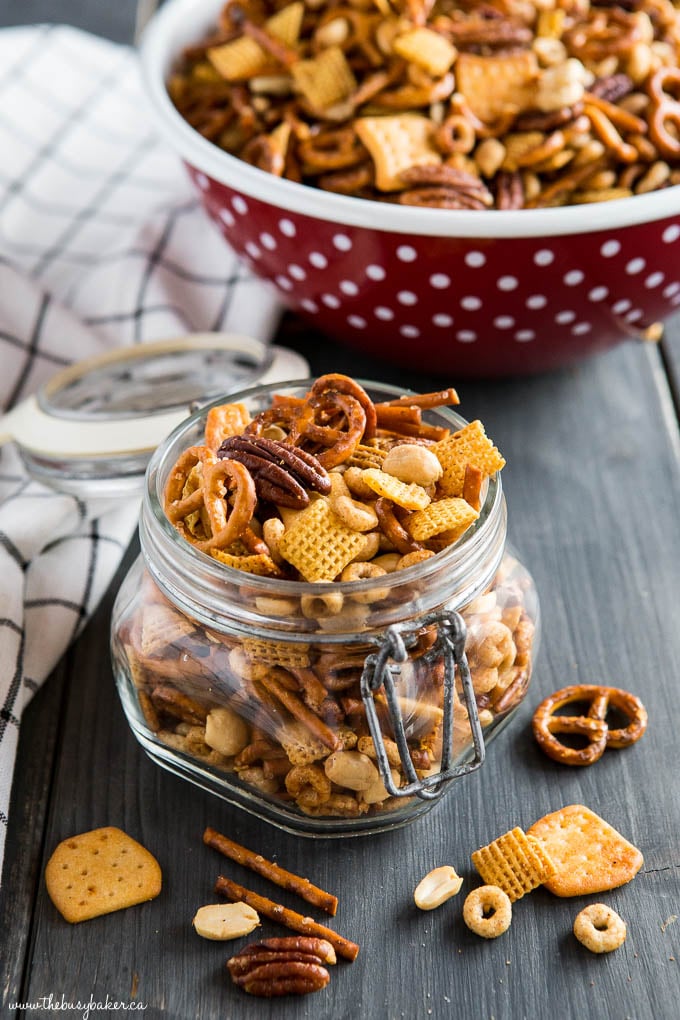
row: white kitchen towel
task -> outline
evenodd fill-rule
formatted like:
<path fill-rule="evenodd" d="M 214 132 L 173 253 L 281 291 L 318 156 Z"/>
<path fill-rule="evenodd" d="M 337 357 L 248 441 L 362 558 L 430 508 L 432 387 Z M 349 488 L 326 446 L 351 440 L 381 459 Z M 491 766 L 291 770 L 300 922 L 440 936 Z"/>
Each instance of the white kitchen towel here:
<path fill-rule="evenodd" d="M 274 330 L 280 309 L 271 291 L 241 265 L 203 212 L 178 159 L 156 135 L 144 100 L 135 52 L 64 26 L 36 26 L 0 31 L 0 408 L 7 410 L 65 365 L 116 347 L 198 331 L 231 330 L 267 340 Z M 0 447 L 0 868 L 7 829 L 12 776 L 22 710 L 98 605 L 133 534 L 139 508 L 62 496 L 29 479 L 15 446 Z"/>

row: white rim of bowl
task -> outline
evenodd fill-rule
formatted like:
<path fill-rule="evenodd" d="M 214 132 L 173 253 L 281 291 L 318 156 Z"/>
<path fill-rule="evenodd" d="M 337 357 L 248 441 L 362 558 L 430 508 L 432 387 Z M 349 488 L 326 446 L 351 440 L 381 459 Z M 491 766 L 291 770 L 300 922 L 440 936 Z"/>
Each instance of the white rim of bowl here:
<path fill-rule="evenodd" d="M 643 195 L 605 202 L 538 210 L 497 211 L 435 210 L 404 207 L 330 193 L 268 174 L 223 151 L 205 139 L 182 118 L 170 100 L 166 87 L 167 77 L 183 46 L 203 38 L 223 5 L 224 0 L 169 0 L 151 20 L 143 36 L 141 47 L 142 73 L 157 123 L 170 144 L 189 164 L 209 177 L 248 196 L 288 211 L 343 225 L 406 235 L 471 238 L 526 238 L 586 234 L 650 223 L 680 214 L 680 185 Z"/>

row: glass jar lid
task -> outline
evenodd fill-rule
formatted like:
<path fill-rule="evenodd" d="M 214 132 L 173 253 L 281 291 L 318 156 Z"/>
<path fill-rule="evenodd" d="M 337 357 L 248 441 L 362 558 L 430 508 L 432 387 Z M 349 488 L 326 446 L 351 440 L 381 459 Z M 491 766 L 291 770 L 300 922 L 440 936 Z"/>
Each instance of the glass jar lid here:
<path fill-rule="evenodd" d="M 54 376 L 36 393 L 0 418 L 0 443 L 15 440 L 30 473 L 47 484 L 82 497 L 140 494 L 149 457 L 161 441 L 193 410 L 218 396 L 258 384 L 274 383 L 308 375 L 308 362 L 295 352 L 237 334 L 197 333 L 171 340 L 141 344 L 76 363 Z"/>

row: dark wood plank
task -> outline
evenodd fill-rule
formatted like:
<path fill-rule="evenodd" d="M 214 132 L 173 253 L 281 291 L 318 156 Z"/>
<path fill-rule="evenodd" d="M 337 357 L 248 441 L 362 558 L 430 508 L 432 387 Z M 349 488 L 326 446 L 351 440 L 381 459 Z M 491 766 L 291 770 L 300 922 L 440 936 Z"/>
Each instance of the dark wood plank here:
<path fill-rule="evenodd" d="M 0 0 L 0 26 L 10 26 L 57 22 L 70 25 L 97 34 L 114 41 L 128 43 L 133 41 L 136 23 L 138 0 L 116 0 L 112 3 L 92 2 L 92 0 L 68 0 L 68 3 L 55 3 L 51 0 Z"/>
<path fill-rule="evenodd" d="M 169 775 L 147 760 L 127 730 L 114 690 L 106 653 L 110 599 L 103 606 L 70 657 L 68 702 L 45 843 L 45 856 L 61 838 L 98 824 L 119 824 L 155 852 L 164 870 L 164 889 L 157 901 L 78 926 L 66 926 L 39 885 L 24 998 L 32 999 L 51 990 L 70 998 L 137 998 L 148 1005 L 145 1015 L 178 1018 L 356 1017 L 359 1007 L 370 1018 L 469 1017 L 502 1020 L 521 1017 L 674 1018 L 677 1013 L 680 926 L 668 922 L 680 897 L 680 805 L 668 785 L 678 748 L 673 726 L 680 653 L 676 606 L 680 535 L 676 524 L 680 490 L 675 434 L 658 404 L 659 356 L 656 349 L 629 345 L 570 371 L 518 382 L 460 384 L 464 415 L 482 418 L 508 458 L 505 482 L 510 509 L 510 534 L 538 582 L 543 608 L 543 644 L 530 697 L 491 749 L 481 773 L 461 783 L 426 818 L 394 833 L 369 838 L 313 841 L 284 834 Z M 474 884 L 468 853 L 515 824 L 527 826 L 545 812 L 571 802 L 586 802 L 641 847 L 646 857 L 645 869 L 630 886 L 595 898 L 611 903 L 629 922 L 630 936 L 622 948 L 607 958 L 593 957 L 575 942 L 570 930 L 576 912 L 589 900 L 559 900 L 540 890 L 516 905 L 512 929 L 496 942 L 483 942 L 465 930 L 460 917 L 461 898 L 430 914 L 418 913 L 411 900 L 417 880 L 434 865 L 452 863 Z M 208 823 L 339 895 L 340 907 L 332 926 L 362 944 L 356 963 L 337 965 L 328 989 L 310 999 L 269 1003 L 251 999 L 232 988 L 222 969 L 232 947 L 201 941 L 189 924 L 197 906 L 213 900 L 212 885 L 220 870 L 266 895 L 272 887 L 201 845 L 201 832 Z M 614 683 L 640 692 L 650 711 L 650 732 L 636 747 L 608 755 L 591 769 L 566 770 L 546 760 L 533 744 L 528 725 L 532 708 L 544 694 L 571 681 Z M 316 373 L 332 368 L 424 387 L 436 382 L 373 363 L 312 335 L 297 339 Z M 266 921 L 260 934 L 281 933 Z M 293 896 L 281 894 L 282 901 L 299 908 Z"/>

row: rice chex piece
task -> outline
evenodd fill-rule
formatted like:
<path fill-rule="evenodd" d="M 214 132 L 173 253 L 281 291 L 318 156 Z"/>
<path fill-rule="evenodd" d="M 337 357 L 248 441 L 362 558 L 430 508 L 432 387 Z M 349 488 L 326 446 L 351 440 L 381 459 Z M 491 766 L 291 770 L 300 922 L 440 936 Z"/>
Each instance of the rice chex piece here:
<path fill-rule="evenodd" d="M 535 85 L 540 73 L 536 56 L 530 49 L 516 52 L 484 56 L 471 53 L 461 53 L 456 60 L 455 70 L 457 91 L 464 95 L 469 108 L 479 119 L 489 124 L 506 114 L 509 109 L 519 112 L 530 108 L 534 101 Z"/>
<path fill-rule="evenodd" d="M 309 646 L 305 644 L 298 644 L 284 641 L 280 642 L 248 637 L 242 639 L 242 647 L 251 661 L 286 667 L 297 667 L 302 668 L 310 665 Z"/>
<path fill-rule="evenodd" d="M 365 534 L 349 529 L 331 509 L 329 501 L 323 497 L 311 503 L 284 532 L 279 545 L 280 555 L 297 569 L 304 579 L 309 582 L 332 581 L 365 547 Z"/>
<path fill-rule="evenodd" d="M 398 55 L 422 68 L 431 75 L 437 78 L 441 77 L 447 72 L 457 56 L 457 50 L 444 36 L 428 28 L 421 27 L 412 29 L 397 36 L 393 43 L 393 49 Z"/>
<path fill-rule="evenodd" d="M 291 73 L 296 85 L 311 105 L 317 109 L 325 109 L 347 98 L 357 87 L 356 80 L 345 58 L 343 51 L 337 45 L 324 50 L 314 59 L 298 61 L 291 66 Z"/>
<path fill-rule="evenodd" d="M 580 804 L 574 804 L 542 817 L 529 828 L 528 834 L 537 840 L 554 862 L 556 871 L 544 884 L 556 896 L 564 897 L 589 895 L 616 888 L 630 881 L 644 864 L 642 852 L 626 839 L 612 826 L 590 809 Z"/>
<path fill-rule="evenodd" d="M 386 450 L 376 447 L 360 443 L 346 462 L 347 465 L 357 467 L 364 469 L 373 468 L 380 469 L 383 462 L 387 454 Z"/>
<path fill-rule="evenodd" d="M 466 501 L 458 497 L 437 500 L 425 508 L 417 511 L 406 520 L 405 525 L 411 537 L 418 541 L 425 541 L 434 536 L 447 533 L 448 545 L 458 540 L 467 529 L 472 525 L 479 515 Z"/>
<path fill-rule="evenodd" d="M 422 486 L 412 483 L 404 483 L 399 479 L 379 469 L 371 468 L 362 471 L 361 480 L 379 496 L 385 497 L 397 505 L 409 510 L 423 510 L 430 504 L 431 498 L 427 492 Z"/>
<path fill-rule="evenodd" d="M 481 470 L 485 478 L 503 468 L 505 460 L 490 439 L 486 436 L 483 424 L 477 420 L 470 423 L 463 428 L 437 443 L 431 448 L 441 463 L 443 472 L 438 484 L 442 492 L 447 496 L 462 496 L 467 463 Z"/>
<path fill-rule="evenodd" d="M 162 656 L 169 645 L 178 642 L 192 634 L 196 629 L 195 624 L 163 602 L 148 603 L 143 607 L 140 642 L 140 650 L 144 656 Z"/>
<path fill-rule="evenodd" d="M 555 866 L 546 852 L 519 827 L 515 827 L 486 846 L 474 852 L 471 856 L 472 861 L 485 883 L 497 886 L 503 890 L 513 902 L 540 885 L 555 874 Z"/>
<path fill-rule="evenodd" d="M 224 564 L 235 569 L 258 576 L 281 577 L 281 572 L 269 554 L 262 553 L 243 555 L 234 555 L 219 549 L 214 549 L 210 551 L 212 557 Z"/>

